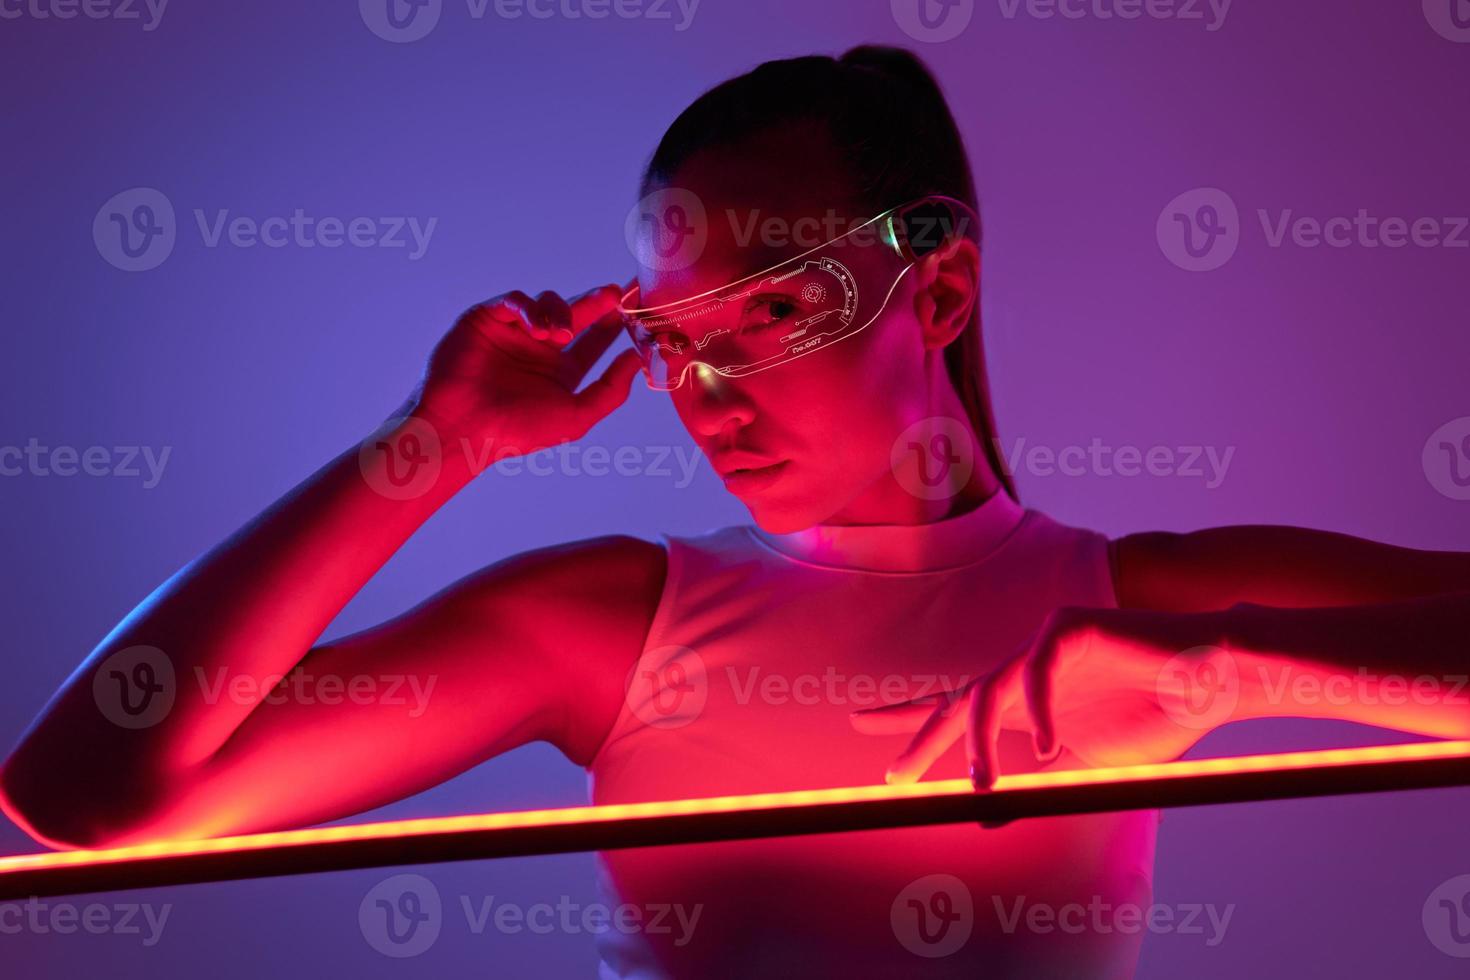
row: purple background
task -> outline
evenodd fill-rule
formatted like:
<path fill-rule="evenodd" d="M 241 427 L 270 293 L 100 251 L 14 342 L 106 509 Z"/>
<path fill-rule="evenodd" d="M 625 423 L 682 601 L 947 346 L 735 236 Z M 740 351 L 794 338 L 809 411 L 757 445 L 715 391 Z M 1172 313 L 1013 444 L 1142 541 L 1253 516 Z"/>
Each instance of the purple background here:
<path fill-rule="evenodd" d="M 163 478 L 4 476 L 6 683 L 0 687 L 0 740 L 8 744 L 81 657 L 151 588 L 375 426 L 407 394 L 431 345 L 466 304 L 510 288 L 576 290 L 630 274 L 622 228 L 641 166 L 667 123 L 701 90 L 762 60 L 874 42 L 911 43 L 945 83 L 973 155 L 987 229 L 985 310 L 997 414 L 1004 444 L 1235 447 L 1226 479 L 1018 474 L 1024 503 L 1112 534 L 1244 522 L 1300 523 L 1425 548 L 1470 549 L 1470 504 L 1439 493 L 1420 453 L 1432 431 L 1468 414 L 1467 248 L 1269 247 L 1255 212 L 1448 218 L 1468 214 L 1470 47 L 1438 35 L 1419 4 L 1237 1 L 1217 31 L 1200 20 L 1006 17 L 1006 4 L 979 2 L 964 33 L 942 44 L 911 41 L 884 0 L 798 5 L 772 0 L 704 0 L 686 31 L 674 20 L 471 17 L 463 0 L 447 0 L 437 28 L 417 43 L 392 44 L 370 33 L 353 2 L 224 4 L 174 0 L 153 32 L 136 20 L 1 19 L 3 261 L 0 445 L 173 447 Z M 1140 976 L 1460 976 L 1465 965 L 1432 945 L 1419 916 L 1432 889 L 1469 869 L 1463 790 L 1170 812 L 1161 827 L 1156 900 L 1237 906 L 1224 942 L 1210 949 L 1200 936 L 1150 935 Z M 429 868 L 449 907 L 439 943 L 418 959 L 390 960 L 371 949 L 356 923 L 359 900 L 390 871 L 164 890 L 97 899 L 175 904 L 161 942 L 149 949 L 128 935 L 0 935 L 6 967 L 17 975 L 210 976 L 593 976 L 589 935 L 471 935 L 457 909 L 458 894 L 521 903 L 596 900 L 588 855 Z M 328 635 L 370 626 L 483 563 L 526 548 L 607 532 L 682 532 L 745 519 L 702 462 L 696 477 L 485 476 L 437 514 L 346 610 Z M 427 255 L 411 262 L 405 249 L 204 247 L 192 210 L 267 217 L 301 207 L 310 215 L 438 218 Z M 531 746 L 378 814 L 409 816 L 583 802 L 585 776 L 546 746 Z M 158 269 L 129 274 L 104 261 L 90 234 L 94 215 L 114 193 L 140 186 L 160 189 L 178 210 L 178 245 Z M 1239 252 L 1216 272 L 1185 272 L 1164 255 L 1154 225 L 1170 199 L 1197 187 L 1222 188 L 1241 209 Z M 1265 722 L 1213 734 L 1198 751 L 1220 753 L 1388 740 L 1384 733 L 1347 726 Z M 608 447 L 691 446 L 664 398 L 642 390 L 591 438 Z M 0 851 L 33 847 L 18 829 L 0 824 Z"/>

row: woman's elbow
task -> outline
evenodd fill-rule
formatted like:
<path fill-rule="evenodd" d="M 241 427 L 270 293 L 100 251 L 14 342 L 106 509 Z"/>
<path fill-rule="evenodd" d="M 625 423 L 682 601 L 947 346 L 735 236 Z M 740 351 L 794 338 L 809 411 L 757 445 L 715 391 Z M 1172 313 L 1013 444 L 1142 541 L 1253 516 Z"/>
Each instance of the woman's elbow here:
<path fill-rule="evenodd" d="M 120 846 L 147 833 L 146 827 L 157 822 L 162 794 L 146 791 L 135 783 L 125 795 L 105 792 L 80 782 L 34 777 L 13 757 L 0 764 L 0 812 L 39 844 L 56 850 L 99 849 Z"/>

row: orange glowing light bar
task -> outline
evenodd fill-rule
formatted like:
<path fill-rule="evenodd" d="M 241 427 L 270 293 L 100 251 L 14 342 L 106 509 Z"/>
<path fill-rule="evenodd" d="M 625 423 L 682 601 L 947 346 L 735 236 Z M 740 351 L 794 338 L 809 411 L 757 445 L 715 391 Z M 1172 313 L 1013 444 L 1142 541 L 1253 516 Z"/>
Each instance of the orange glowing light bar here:
<path fill-rule="evenodd" d="M 638 803 L 456 816 L 337 826 L 189 841 L 165 842 L 103 850 L 78 850 L 0 857 L 0 901 L 26 898 L 375 867 L 968 822 L 994 826 L 1022 818 L 1470 785 L 1470 741 L 1436 741 L 1350 749 L 1322 750 L 1002 776 L 991 791 L 977 792 L 963 779 Z"/>

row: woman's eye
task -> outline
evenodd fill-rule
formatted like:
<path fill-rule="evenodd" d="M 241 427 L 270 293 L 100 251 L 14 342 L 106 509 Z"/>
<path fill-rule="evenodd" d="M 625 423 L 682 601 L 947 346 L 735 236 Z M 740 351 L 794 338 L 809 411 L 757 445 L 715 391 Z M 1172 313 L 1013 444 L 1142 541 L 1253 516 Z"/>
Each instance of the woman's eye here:
<path fill-rule="evenodd" d="M 783 297 L 758 297 L 750 302 L 742 322 L 742 330 L 752 330 L 782 322 L 792 316 L 798 309 L 795 303 Z"/>

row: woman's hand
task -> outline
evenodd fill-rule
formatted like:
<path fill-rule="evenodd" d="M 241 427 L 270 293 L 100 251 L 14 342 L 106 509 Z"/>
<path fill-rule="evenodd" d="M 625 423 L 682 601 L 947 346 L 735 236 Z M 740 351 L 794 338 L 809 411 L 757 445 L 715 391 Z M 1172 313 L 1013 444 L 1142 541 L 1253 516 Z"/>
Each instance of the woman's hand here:
<path fill-rule="evenodd" d="M 889 767 L 888 782 L 914 782 L 963 734 L 975 787 L 988 790 L 998 775 L 998 740 L 1002 727 L 1031 733 L 1038 760 L 1054 762 L 1064 747 L 1093 767 L 1168 761 L 1179 757 L 1209 730 L 1230 719 L 1240 699 L 1238 661 L 1223 649 L 1225 613 L 1181 614 L 1112 609 L 1061 608 L 1055 611 L 1024 651 L 993 672 L 935 700 L 931 697 L 852 713 L 855 728 L 870 735 L 918 731 L 909 746 Z"/>
<path fill-rule="evenodd" d="M 411 401 L 415 414 L 437 427 L 466 437 L 495 439 L 504 455 L 520 455 L 579 438 L 625 401 L 640 364 L 636 352 L 629 350 L 619 355 L 598 378 L 578 392 L 584 377 L 623 329 L 617 307 L 623 291 L 611 284 L 588 291 L 568 302 L 555 292 L 542 292 L 534 299 L 517 290 L 469 308 L 437 345 Z"/>

